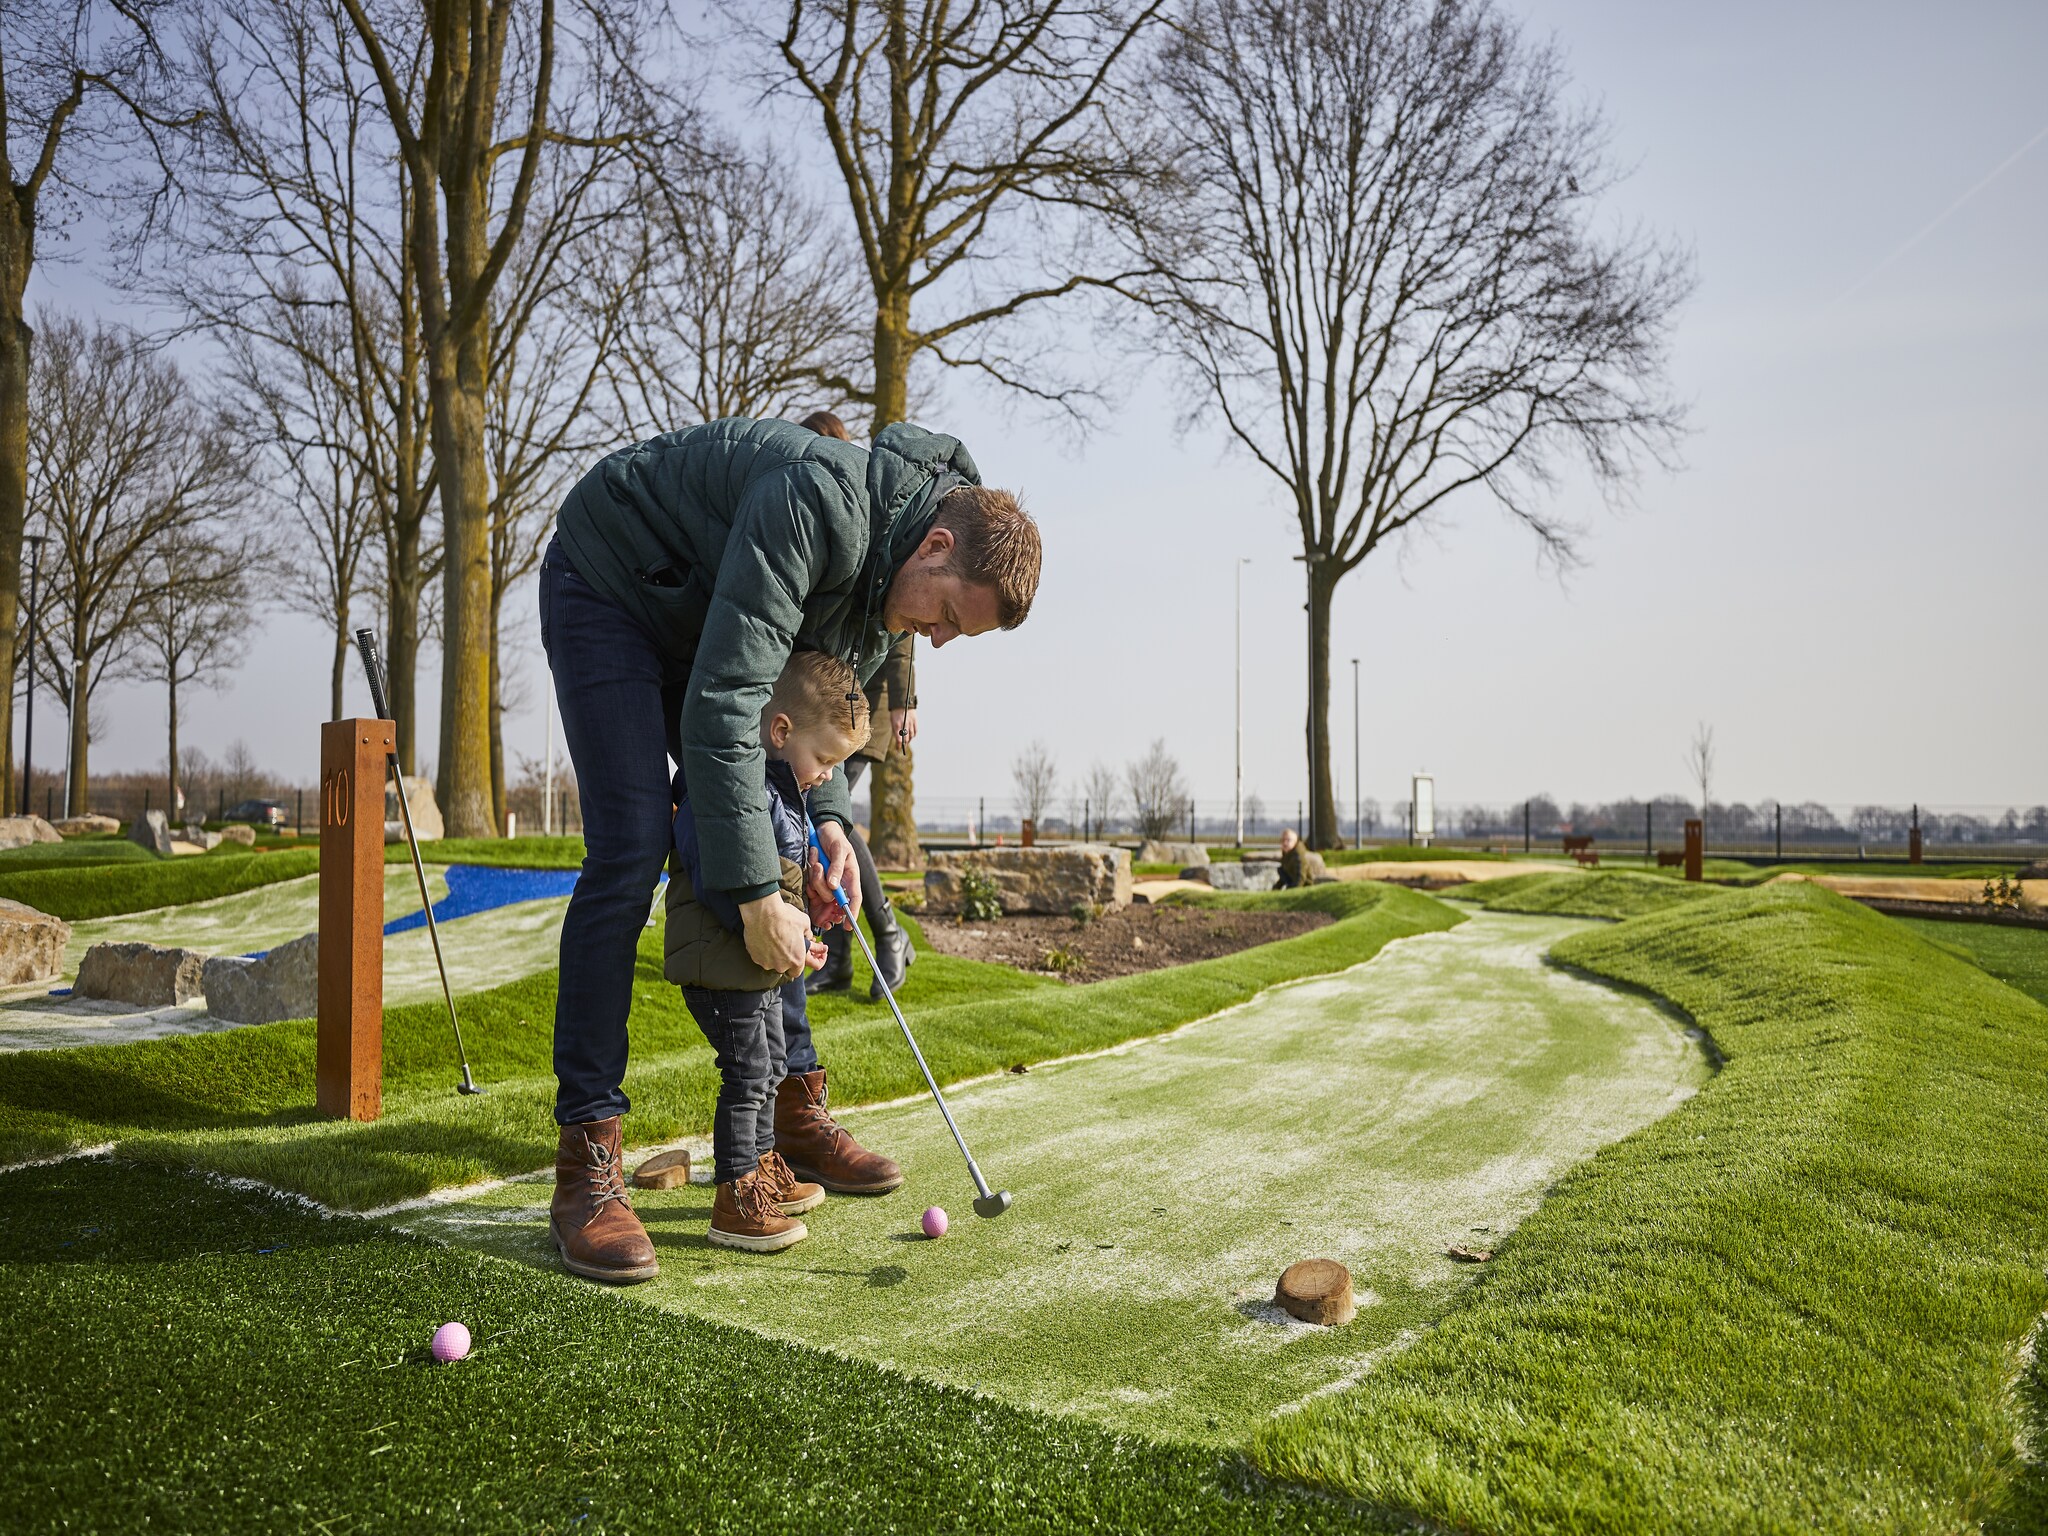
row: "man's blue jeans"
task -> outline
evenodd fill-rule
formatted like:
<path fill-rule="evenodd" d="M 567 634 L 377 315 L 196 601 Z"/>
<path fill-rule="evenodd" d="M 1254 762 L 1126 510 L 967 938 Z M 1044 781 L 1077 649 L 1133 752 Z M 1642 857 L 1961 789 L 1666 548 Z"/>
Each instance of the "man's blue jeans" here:
<path fill-rule="evenodd" d="M 558 1124 L 579 1124 L 623 1114 L 631 1107 L 622 1087 L 628 1059 L 628 1024 L 637 951 L 672 841 L 671 757 L 687 681 L 632 618 L 574 573 L 556 542 L 550 542 L 538 580 L 541 630 L 582 809 L 586 857 L 563 924 L 554 1041 Z M 815 1071 L 817 1060 L 797 985 L 799 1006 L 783 1008 L 788 1072 Z"/>

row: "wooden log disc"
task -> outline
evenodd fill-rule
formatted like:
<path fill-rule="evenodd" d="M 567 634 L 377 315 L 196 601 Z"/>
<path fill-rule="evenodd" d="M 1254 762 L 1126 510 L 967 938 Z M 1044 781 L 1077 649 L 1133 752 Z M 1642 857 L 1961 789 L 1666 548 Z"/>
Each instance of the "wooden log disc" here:
<path fill-rule="evenodd" d="M 1323 1326 L 1336 1326 L 1351 1322 L 1356 1312 L 1351 1276 L 1347 1268 L 1335 1260 L 1317 1258 L 1298 1261 L 1283 1272 L 1276 1287 L 1274 1302 L 1289 1314 L 1301 1320 Z"/>
<path fill-rule="evenodd" d="M 690 1176 L 690 1160 L 688 1150 L 675 1150 L 654 1155 L 643 1162 L 636 1168 L 631 1182 L 637 1189 L 664 1190 L 688 1183 Z"/>

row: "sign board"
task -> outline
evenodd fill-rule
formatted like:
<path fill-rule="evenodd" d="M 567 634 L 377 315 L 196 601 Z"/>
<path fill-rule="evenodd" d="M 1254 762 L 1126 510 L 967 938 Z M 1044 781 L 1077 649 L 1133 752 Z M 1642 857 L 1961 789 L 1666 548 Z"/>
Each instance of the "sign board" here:
<path fill-rule="evenodd" d="M 1412 829 L 1415 840 L 1421 846 L 1429 846 L 1434 834 L 1434 789 L 1433 776 L 1422 772 L 1413 776 L 1411 783 Z"/>

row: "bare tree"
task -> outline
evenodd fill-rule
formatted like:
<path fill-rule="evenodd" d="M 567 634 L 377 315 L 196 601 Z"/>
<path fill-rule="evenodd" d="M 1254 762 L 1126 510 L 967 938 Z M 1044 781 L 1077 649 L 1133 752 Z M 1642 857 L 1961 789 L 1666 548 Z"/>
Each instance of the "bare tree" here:
<path fill-rule="evenodd" d="M 171 226 L 171 257 L 150 289 L 224 343 L 230 387 L 240 409 L 265 427 L 272 483 L 290 487 L 291 514 L 318 557 L 300 567 L 290 604 L 334 626 L 332 708 L 337 712 L 353 600 L 377 584 L 400 761 L 410 773 L 416 765 L 417 672 L 429 585 L 439 572 L 424 354 L 412 260 L 409 170 L 377 105 L 371 71 L 341 0 L 247 0 L 246 4 L 194 8 L 186 44 L 202 109 L 190 125 L 194 151 L 181 168 L 188 216 Z"/>
<path fill-rule="evenodd" d="M 1121 815 L 1123 788 L 1121 780 L 1116 770 L 1098 761 L 1091 765 L 1082 785 L 1084 801 L 1083 812 L 1085 819 L 1092 820 L 1095 834 L 1113 831 Z"/>
<path fill-rule="evenodd" d="M 493 318 L 549 159 L 605 156 L 650 130 L 635 48 L 658 28 L 641 0 L 572 0 L 566 22 L 552 0 L 423 0 L 415 10 L 373 8 L 373 0 L 342 0 L 368 61 L 408 176 L 410 241 L 431 407 L 431 436 L 443 526 L 442 800 L 450 836 L 492 836 L 495 822 L 491 772 L 491 494 L 488 419 L 495 332 Z"/>
<path fill-rule="evenodd" d="M 642 249 L 635 250 L 611 231 L 605 244 L 619 270 L 612 291 L 633 291 L 624 343 L 612 357 L 612 391 L 623 436 L 646 436 L 687 423 L 737 415 L 782 416 L 815 399 L 821 379 L 856 377 L 867 346 L 865 283 L 852 249 L 832 234 L 820 208 L 803 196 L 789 166 L 773 154 L 749 156 L 734 142 L 676 146 L 648 177 L 643 188 Z"/>
<path fill-rule="evenodd" d="M 1141 240 L 1162 273 L 1147 296 L 1205 414 L 1284 487 L 1302 542 L 1309 620 L 1310 840 L 1327 846 L 1337 831 L 1328 737 L 1330 608 L 1339 581 L 1394 536 L 1441 518 L 1462 490 L 1485 491 L 1561 565 L 1575 558 L 1574 530 L 1541 506 L 1562 461 L 1575 458 L 1617 495 L 1645 460 L 1663 463 L 1683 419 L 1662 378 L 1672 316 L 1692 281 L 1686 258 L 1641 236 L 1603 237 L 1593 225 L 1602 196 L 1613 184 L 1599 115 L 1567 105 L 1564 67 L 1553 48 L 1531 45 L 1486 0 L 1195 0 L 1163 59 L 1158 85 L 1181 140 L 1182 199 Z"/>
<path fill-rule="evenodd" d="M 1698 786 L 1703 827 L 1711 806 L 1711 785 L 1715 764 L 1714 728 L 1706 722 L 1699 722 L 1685 755 L 1685 762 L 1688 774 Z"/>
<path fill-rule="evenodd" d="M 45 315 L 31 381 L 30 482 L 37 529 L 50 535 L 55 556 L 39 621 L 38 671 L 71 713 L 67 814 L 84 814 L 92 696 L 106 679 L 124 675 L 143 640 L 145 615 L 169 595 L 173 580 L 162 551 L 180 533 L 203 538 L 228 517 L 244 494 L 243 457 L 222 421 L 199 402 L 179 371 L 132 332 L 104 326 L 89 331 L 76 318 Z"/>
<path fill-rule="evenodd" d="M 1125 770 L 1125 786 L 1132 808 L 1137 831 L 1143 839 L 1156 840 L 1167 838 L 1186 816 L 1190 801 L 1182 781 L 1178 762 L 1166 749 L 1164 739 L 1156 739 L 1143 757 L 1128 764 Z"/>
<path fill-rule="evenodd" d="M 98 169 L 134 128 L 147 140 L 164 125 L 152 106 L 160 83 L 159 56 L 151 30 L 161 0 L 28 0 L 0 8 L 0 173 L 7 195 L 0 197 L 0 803 L 14 804 L 12 707 L 18 639 L 22 541 L 25 527 L 33 331 L 27 320 L 24 295 L 38 257 L 38 239 L 52 223 L 53 188 L 105 206 L 107 183 L 80 174 Z"/>
<path fill-rule="evenodd" d="M 1012 760 L 1011 770 L 1021 817 L 1042 826 L 1046 809 L 1052 804 L 1057 790 L 1057 773 L 1055 759 L 1041 740 L 1034 740 Z"/>
<path fill-rule="evenodd" d="M 783 86 L 811 104 L 848 200 L 871 295 L 871 373 L 824 380 L 841 397 L 867 403 L 874 428 L 906 419 L 914 367 L 923 359 L 1048 404 L 1076 408 L 1082 395 L 1009 346 L 1019 334 L 1009 323 L 1068 296 L 1113 289 L 1133 273 L 1089 247 L 1097 215 L 1142 194 L 1153 182 L 1155 160 L 1131 128 L 1143 115 L 1129 110 L 1130 63 L 1163 9 L 1164 0 L 1098 0 L 1079 6 L 1047 0 L 958 8 L 942 0 L 789 0 L 778 48 Z M 871 844 L 882 864 L 909 865 L 917 859 L 911 752 L 895 753 L 872 769 Z"/>
<path fill-rule="evenodd" d="M 163 575 L 139 613 L 137 624 L 138 675 L 165 687 L 167 710 L 167 806 L 175 816 L 184 799 L 177 769 L 180 760 L 179 690 L 188 685 L 219 687 L 246 653 L 257 574 L 264 564 L 252 539 L 229 531 L 187 525 L 171 529 L 153 550 Z"/>

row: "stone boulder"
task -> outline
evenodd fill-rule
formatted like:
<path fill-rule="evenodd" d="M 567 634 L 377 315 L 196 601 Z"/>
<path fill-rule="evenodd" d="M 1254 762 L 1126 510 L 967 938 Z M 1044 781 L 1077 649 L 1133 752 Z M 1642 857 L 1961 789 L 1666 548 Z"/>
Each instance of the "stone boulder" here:
<path fill-rule="evenodd" d="M 208 958 L 200 951 L 161 947 L 142 942 L 111 942 L 92 945 L 83 958 L 73 990 L 78 996 L 124 1002 L 152 1008 L 182 1004 L 200 995 L 201 971 Z"/>
<path fill-rule="evenodd" d="M 1197 843 L 1148 840 L 1141 844 L 1135 859 L 1139 864 L 1172 864 L 1178 867 L 1206 867 L 1210 861 L 1205 847 Z"/>
<path fill-rule="evenodd" d="M 38 816 L 0 817 L 0 849 L 11 849 L 39 843 L 55 843 L 61 841 L 61 836 L 51 823 Z"/>
<path fill-rule="evenodd" d="M 924 883 L 925 912 L 953 916 L 961 911 L 961 870 L 978 865 L 994 882 L 1006 914 L 1065 915 L 1081 904 L 1116 909 L 1130 905 L 1132 897 L 1131 861 L 1128 850 L 1104 844 L 1080 844 L 1054 848 L 1004 848 L 929 854 Z"/>
<path fill-rule="evenodd" d="M 316 1016 L 318 1009 L 318 936 L 316 932 L 278 946 L 259 958 L 217 957 L 205 961 L 201 983 L 209 1015 L 237 1024 L 258 1024 Z"/>
<path fill-rule="evenodd" d="M 254 848 L 256 841 L 255 829 L 249 825 L 238 823 L 224 827 L 219 835 L 221 840 L 236 843 L 246 847 Z"/>
<path fill-rule="evenodd" d="M 63 818 L 53 824 L 55 831 L 63 838 L 113 834 L 119 832 L 120 824 L 116 818 L 89 813 L 81 816 Z"/>
<path fill-rule="evenodd" d="M 2023 881 L 2048 880 L 2048 859 L 2028 864 L 2020 870 L 2018 878 Z"/>
<path fill-rule="evenodd" d="M 12 985 L 53 979 L 61 975 L 64 952 L 71 932 L 69 923 L 14 900 L 0 898 L 0 985 Z"/>
<path fill-rule="evenodd" d="M 179 839 L 204 851 L 210 851 L 219 845 L 222 840 L 222 833 L 208 830 L 198 823 L 188 823 L 183 829 Z"/>
<path fill-rule="evenodd" d="M 1277 888 L 1279 876 L 1277 860 L 1248 860 L 1243 862 L 1214 862 L 1193 878 L 1204 878 L 1215 890 L 1262 892 Z"/>
<path fill-rule="evenodd" d="M 435 798 L 433 780 L 425 777 L 408 775 L 404 781 L 415 835 L 422 842 L 441 839 L 445 836 L 444 820 Z M 385 839 L 388 844 L 404 841 L 403 821 L 395 789 L 387 785 Z"/>
<path fill-rule="evenodd" d="M 162 857 L 169 858 L 172 854 L 172 838 L 166 813 L 161 810 L 149 810 L 135 820 L 130 829 L 129 840 Z"/>

